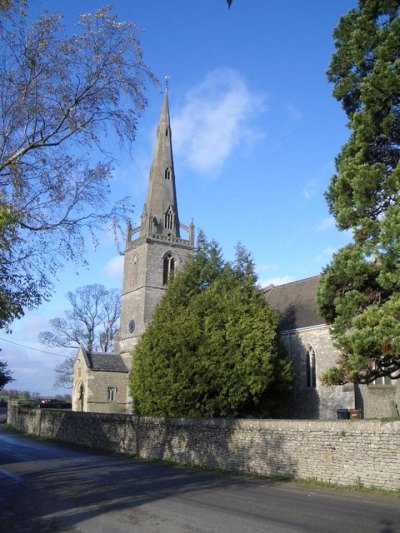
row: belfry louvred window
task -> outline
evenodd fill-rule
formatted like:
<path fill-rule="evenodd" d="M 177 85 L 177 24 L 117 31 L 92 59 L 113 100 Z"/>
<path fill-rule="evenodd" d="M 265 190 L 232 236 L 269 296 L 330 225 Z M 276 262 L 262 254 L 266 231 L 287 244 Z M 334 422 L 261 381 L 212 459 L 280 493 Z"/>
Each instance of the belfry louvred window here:
<path fill-rule="evenodd" d="M 165 214 L 165 216 L 164 225 L 165 229 L 173 229 L 174 219 L 174 214 L 170 206 L 169 208 Z"/>
<path fill-rule="evenodd" d="M 174 269 L 175 271 L 175 259 L 170 252 L 164 257 L 163 266 L 163 285 L 167 285 L 169 280 L 173 277 Z"/>

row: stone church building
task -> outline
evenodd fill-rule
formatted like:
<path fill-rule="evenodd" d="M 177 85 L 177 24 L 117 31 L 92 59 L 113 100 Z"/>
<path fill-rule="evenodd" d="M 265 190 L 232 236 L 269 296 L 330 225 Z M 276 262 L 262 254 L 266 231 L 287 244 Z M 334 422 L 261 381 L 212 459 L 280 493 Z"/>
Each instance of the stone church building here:
<path fill-rule="evenodd" d="M 163 100 L 152 163 L 149 175 L 148 189 L 139 227 L 128 226 L 124 256 L 124 267 L 121 306 L 120 328 L 114 347 L 114 353 L 90 353 L 81 348 L 78 352 L 74 368 L 72 402 L 73 409 L 77 411 L 119 413 L 132 413 L 132 406 L 128 391 L 128 376 L 131 364 L 132 350 L 151 319 L 153 311 L 160 301 L 172 273 L 179 270 L 187 258 L 194 250 L 194 224 L 185 225 L 180 222 L 178 211 L 168 99 L 168 92 L 166 88 Z M 335 364 L 338 354 L 332 343 L 328 325 L 317 313 L 316 298 L 319 276 L 279 286 L 270 286 L 264 289 L 265 299 L 280 318 L 280 333 L 294 367 L 296 378 L 287 411 L 288 418 L 319 419 L 336 419 L 338 409 L 359 410 L 365 418 L 397 416 L 400 403 L 400 387 L 393 381 L 384 381 L 367 386 L 348 385 L 331 387 L 322 386 L 317 376 L 329 367 Z"/>

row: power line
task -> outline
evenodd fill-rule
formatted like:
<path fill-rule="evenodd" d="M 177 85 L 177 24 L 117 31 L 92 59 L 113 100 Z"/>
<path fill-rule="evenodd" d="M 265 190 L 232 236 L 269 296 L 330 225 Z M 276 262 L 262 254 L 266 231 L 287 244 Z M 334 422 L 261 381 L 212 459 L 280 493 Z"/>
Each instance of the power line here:
<path fill-rule="evenodd" d="M 57 353 L 47 351 L 35 348 L 18 343 L 1 337 L 0 336 L 0 340 L 4 341 L 23 348 L 35 351 L 42 353 L 56 356 L 66 358 L 71 356 L 69 355 L 65 355 Z"/>

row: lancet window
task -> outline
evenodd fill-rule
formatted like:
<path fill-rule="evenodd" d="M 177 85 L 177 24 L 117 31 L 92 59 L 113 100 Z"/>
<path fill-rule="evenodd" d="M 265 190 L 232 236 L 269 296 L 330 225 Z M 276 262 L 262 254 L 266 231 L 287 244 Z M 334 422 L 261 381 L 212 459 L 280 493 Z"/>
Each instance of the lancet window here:
<path fill-rule="evenodd" d="M 172 172 L 170 167 L 167 167 L 165 170 L 165 178 L 166 180 L 170 180 L 171 178 Z"/>
<path fill-rule="evenodd" d="M 174 272 L 175 268 L 175 259 L 170 252 L 164 257 L 163 266 L 163 285 L 167 285 L 169 280 L 173 277 Z"/>
<path fill-rule="evenodd" d="M 310 344 L 307 349 L 306 356 L 306 383 L 308 388 L 316 388 L 316 360 L 315 351 Z"/>

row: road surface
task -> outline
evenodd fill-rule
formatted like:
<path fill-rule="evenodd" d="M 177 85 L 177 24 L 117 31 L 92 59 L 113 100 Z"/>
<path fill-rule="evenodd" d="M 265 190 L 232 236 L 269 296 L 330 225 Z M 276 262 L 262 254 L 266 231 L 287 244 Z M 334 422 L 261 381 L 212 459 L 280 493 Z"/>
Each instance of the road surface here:
<path fill-rule="evenodd" d="M 344 533 L 400 533 L 400 498 L 306 487 L 290 483 L 284 483 L 219 474 L 69 448 L 58 444 L 41 442 L 10 433 L 2 426 L 0 430 L 0 531 L 10 533 L 98 532 L 111 533 L 129 532 L 140 533 L 265 533 L 321 532 Z"/>

